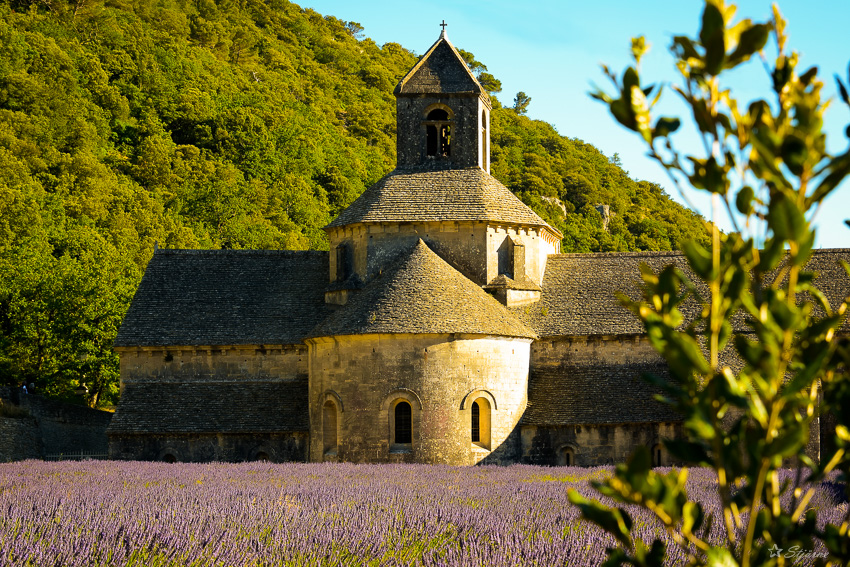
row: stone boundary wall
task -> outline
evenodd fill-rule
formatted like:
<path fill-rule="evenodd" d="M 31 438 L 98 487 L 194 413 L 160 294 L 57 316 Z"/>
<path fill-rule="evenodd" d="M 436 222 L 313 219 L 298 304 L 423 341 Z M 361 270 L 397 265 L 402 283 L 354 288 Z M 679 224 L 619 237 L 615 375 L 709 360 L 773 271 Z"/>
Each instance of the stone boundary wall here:
<path fill-rule="evenodd" d="M 31 458 L 35 459 L 43 457 L 41 438 L 37 422 L 32 418 L 16 418 L 0 417 L 0 462 L 6 462 Z"/>
<path fill-rule="evenodd" d="M 0 461 L 9 461 L 30 458 L 43 458 L 47 455 L 77 453 L 83 452 L 104 454 L 108 453 L 108 443 L 106 430 L 112 419 L 111 413 L 48 399 L 36 394 L 24 394 L 17 389 L 0 386 L 0 400 L 29 412 L 30 418 L 0 418 Z"/>

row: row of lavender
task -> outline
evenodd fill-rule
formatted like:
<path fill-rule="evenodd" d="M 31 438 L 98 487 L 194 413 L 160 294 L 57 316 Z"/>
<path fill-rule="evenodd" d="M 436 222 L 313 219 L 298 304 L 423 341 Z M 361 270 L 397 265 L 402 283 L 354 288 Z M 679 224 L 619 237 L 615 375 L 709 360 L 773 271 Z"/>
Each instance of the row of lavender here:
<path fill-rule="evenodd" d="M 91 565 L 502 565 L 599 565 L 613 541 L 595 527 L 580 520 L 578 512 L 568 501 L 565 493 L 571 485 L 586 495 L 594 494 L 588 480 L 610 474 L 610 469 L 552 468 L 524 466 L 463 468 L 419 465 L 275 464 L 170 464 L 133 462 L 24 462 L 0 465 L 0 565 L 66 566 Z M 716 510 L 709 471 L 690 471 L 690 490 L 711 512 Z M 651 517 L 636 511 L 632 514 L 641 538 L 648 541 L 663 535 Z M 835 496 L 824 490 L 813 502 L 825 519 L 840 514 Z M 673 558 L 673 564 L 686 563 L 683 556 Z"/>

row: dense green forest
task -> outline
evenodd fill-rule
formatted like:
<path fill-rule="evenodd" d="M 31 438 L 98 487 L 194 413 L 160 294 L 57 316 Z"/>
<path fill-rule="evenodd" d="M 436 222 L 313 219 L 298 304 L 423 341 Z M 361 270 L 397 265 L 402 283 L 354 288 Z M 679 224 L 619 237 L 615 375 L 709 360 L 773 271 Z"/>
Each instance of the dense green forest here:
<path fill-rule="evenodd" d="M 117 359 L 111 343 L 154 247 L 326 249 L 323 226 L 370 185 L 395 166 L 395 84 L 416 61 L 414 53 L 394 42 L 379 46 L 363 35 L 361 26 L 277 0 L 0 0 L 0 382 L 10 385 L 30 383 L 47 395 L 70 398 L 81 382 L 87 384 L 89 405 L 105 405 L 117 401 Z M 563 251 L 659 250 L 676 248 L 684 238 L 706 238 L 701 218 L 671 201 L 658 184 L 632 181 L 616 162 L 588 144 L 559 135 L 551 125 L 523 116 L 528 101 L 521 98 L 518 108 L 503 107 L 495 97 L 492 117 L 492 173 L 564 234 Z M 500 84 L 470 52 L 463 55 L 495 96 Z M 606 231 L 595 204 L 609 204 L 613 215 Z"/>

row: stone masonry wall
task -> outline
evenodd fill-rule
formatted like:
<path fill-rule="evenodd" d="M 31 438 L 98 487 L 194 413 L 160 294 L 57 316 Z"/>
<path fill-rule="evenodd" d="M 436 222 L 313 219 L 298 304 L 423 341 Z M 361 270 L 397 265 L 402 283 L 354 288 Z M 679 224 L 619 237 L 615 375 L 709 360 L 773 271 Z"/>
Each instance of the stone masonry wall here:
<path fill-rule="evenodd" d="M 487 273 L 486 278 L 488 283 L 499 275 L 499 251 L 505 244 L 506 239 L 512 238 L 522 243 L 525 248 L 525 272 L 523 276 L 539 285 L 542 283 L 548 255 L 557 253 L 561 250 L 557 241 L 551 242 L 543 236 L 542 231 L 533 229 L 504 226 L 490 226 L 487 230 Z M 517 281 L 522 279 L 520 274 L 513 274 L 512 278 Z"/>
<path fill-rule="evenodd" d="M 386 334 L 309 339 L 311 372 L 310 403 L 312 461 L 323 461 L 323 406 L 329 400 L 339 408 L 337 450 L 332 460 L 360 462 L 417 462 L 465 465 L 479 462 L 506 463 L 518 462 L 519 454 L 517 423 L 526 405 L 529 352 L 529 340 L 476 336 L 430 335 L 396 335 Z M 409 400 L 413 409 L 413 441 L 409 452 L 393 452 L 390 443 L 391 404 L 400 397 Z M 489 450 L 472 444 L 470 435 L 471 402 L 479 397 L 494 401 L 491 411 L 491 441 Z"/>
<path fill-rule="evenodd" d="M 306 350 L 303 346 L 279 345 L 237 347 L 183 347 L 128 349 L 120 349 L 120 370 L 122 383 L 130 381 L 182 382 L 188 380 L 198 381 L 209 380 L 217 381 L 224 380 L 249 381 L 253 379 L 277 378 L 283 380 L 307 376 Z"/>
<path fill-rule="evenodd" d="M 292 432 L 249 434 L 230 434 L 223 432 L 218 434 L 166 435 L 157 434 L 143 435 L 111 435 L 110 440 L 111 458 L 156 461 L 166 460 L 170 456 L 177 462 L 239 462 L 261 460 L 268 460 L 272 462 L 306 462 L 309 437 L 308 432 Z"/>
<path fill-rule="evenodd" d="M 639 335 L 625 335 L 617 337 L 557 337 L 538 340 L 532 344 L 531 355 L 531 368 L 550 367 L 557 367 L 565 364 L 579 366 L 591 366 L 603 362 L 613 365 L 638 362 L 656 362 L 662 360 L 650 344 L 646 337 Z"/>
<path fill-rule="evenodd" d="M 436 253 L 468 278 L 482 286 L 487 276 L 487 232 L 485 223 L 459 222 L 426 222 L 422 223 L 399 223 L 361 224 L 333 229 L 329 234 L 331 249 L 342 243 L 348 243 L 353 251 L 353 271 L 366 281 L 410 251 L 420 238 L 426 241 Z M 330 277 L 332 282 L 336 277 L 336 255 L 330 254 Z"/>
<path fill-rule="evenodd" d="M 660 445 L 663 439 L 669 439 L 681 437 L 683 433 L 681 424 L 667 423 L 651 423 L 646 424 L 592 425 L 538 426 L 523 426 L 521 431 L 523 448 L 522 462 L 530 464 L 555 466 L 565 464 L 564 454 L 568 449 L 573 455 L 573 466 L 595 466 L 625 462 L 633 451 L 641 445 L 650 450 Z M 674 464 L 663 449 L 661 465 L 666 466 Z"/>
<path fill-rule="evenodd" d="M 329 234 L 331 249 L 345 242 L 352 248 L 353 271 L 366 281 L 408 252 L 421 237 L 433 250 L 457 270 L 479 285 L 485 285 L 499 275 L 499 250 L 508 236 L 525 244 L 526 254 L 525 276 L 536 283 L 541 285 L 548 254 L 558 253 L 558 243 L 547 240 L 539 229 L 531 227 L 507 226 L 494 226 L 487 223 L 457 222 L 425 222 L 421 223 L 400 223 L 360 224 L 332 229 Z M 336 254 L 330 254 L 330 280 L 336 281 Z"/>
<path fill-rule="evenodd" d="M 83 451 L 90 453 L 105 454 L 109 451 L 106 431 L 112 419 L 112 413 L 64 403 L 34 395 L 21 396 L 21 406 L 28 409 L 37 420 L 45 455 L 66 454 Z"/>
<path fill-rule="evenodd" d="M 16 460 L 41 458 L 43 454 L 40 431 L 34 418 L 12 418 L 0 417 L 0 462 L 7 462 Z"/>

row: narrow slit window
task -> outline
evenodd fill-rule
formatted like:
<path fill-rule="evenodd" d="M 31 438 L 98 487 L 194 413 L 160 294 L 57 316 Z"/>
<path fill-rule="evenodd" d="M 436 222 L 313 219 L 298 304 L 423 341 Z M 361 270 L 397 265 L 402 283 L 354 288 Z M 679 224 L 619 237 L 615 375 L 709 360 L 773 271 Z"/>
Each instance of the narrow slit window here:
<path fill-rule="evenodd" d="M 482 153 L 481 160 L 481 167 L 486 170 L 488 169 L 489 153 L 488 142 L 489 138 L 487 132 L 487 118 L 486 111 L 482 111 L 481 124 L 482 124 L 481 131 L 482 138 L 481 141 L 481 149 Z"/>
<path fill-rule="evenodd" d="M 327 455 L 336 453 L 338 443 L 337 438 L 337 410 L 336 405 L 328 399 L 323 406 L 323 453 Z"/>
<path fill-rule="evenodd" d="M 656 444 L 653 448 L 653 463 L 656 468 L 662 466 L 663 462 L 662 446 L 660 444 Z"/>
<path fill-rule="evenodd" d="M 471 441 L 474 443 L 480 443 L 480 408 L 477 401 L 472 403 L 471 410 Z"/>
<path fill-rule="evenodd" d="M 336 276 L 337 281 L 343 281 L 349 278 L 352 272 L 352 255 L 350 247 L 345 243 L 336 246 L 336 260 L 337 264 L 336 269 Z"/>

